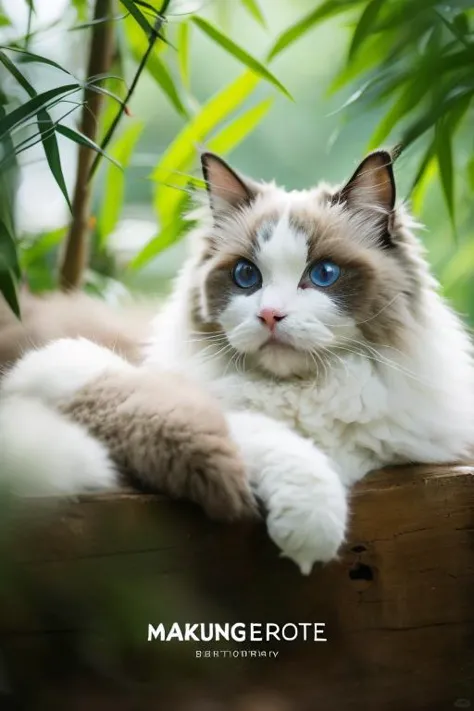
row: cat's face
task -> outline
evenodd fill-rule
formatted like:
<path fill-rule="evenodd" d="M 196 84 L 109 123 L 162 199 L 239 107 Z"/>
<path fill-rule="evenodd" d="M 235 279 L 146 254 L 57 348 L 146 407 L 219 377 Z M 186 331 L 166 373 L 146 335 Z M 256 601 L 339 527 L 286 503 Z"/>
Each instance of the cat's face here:
<path fill-rule="evenodd" d="M 343 190 L 335 191 L 323 186 L 312 191 L 286 192 L 272 185 L 259 185 L 239 177 L 220 159 L 210 154 L 203 155 L 203 168 L 209 191 L 213 222 L 199 269 L 199 319 L 224 334 L 233 352 L 245 357 L 245 365 L 282 377 L 305 374 L 322 366 L 329 354 L 342 354 L 365 347 L 398 345 L 400 332 L 409 316 L 414 287 L 413 274 L 402 246 L 397 244 L 394 208 L 395 190 L 389 153 L 380 152 L 367 157 Z"/>

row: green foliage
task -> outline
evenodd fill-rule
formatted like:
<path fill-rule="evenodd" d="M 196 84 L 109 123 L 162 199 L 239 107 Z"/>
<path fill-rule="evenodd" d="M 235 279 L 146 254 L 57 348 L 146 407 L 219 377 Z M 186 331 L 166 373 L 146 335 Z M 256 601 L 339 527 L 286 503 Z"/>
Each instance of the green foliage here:
<path fill-rule="evenodd" d="M 35 9 L 31 1 L 25 36 L 0 48 L 0 64 L 26 95 L 23 101 L 5 99 L 0 117 L 0 140 L 4 149 L 0 157 L 2 185 L 2 213 L 0 217 L 0 291 L 17 312 L 16 290 L 21 268 L 30 285 L 51 288 L 56 284 L 53 270 L 54 258 L 68 232 L 67 227 L 29 239 L 16 235 L 9 210 L 13 210 L 15 191 L 11 168 L 17 156 L 41 142 L 49 168 L 71 211 L 71 201 L 67 186 L 58 135 L 94 151 L 96 155 L 90 173 L 94 203 L 96 194 L 101 194 L 101 207 L 97 222 L 97 239 L 93 241 L 98 251 L 97 263 L 109 262 L 99 256 L 107 250 L 108 239 L 121 217 L 125 195 L 124 175 L 119 169 L 128 166 L 138 145 L 143 126 L 137 122 L 121 130 L 121 119 L 129 112 L 128 103 L 144 70 L 151 77 L 173 108 L 187 123 L 164 151 L 151 176 L 156 187 L 154 201 L 158 221 L 157 235 L 132 262 L 133 267 L 142 266 L 159 252 L 179 239 L 185 227 L 180 214 L 189 191 L 190 171 L 196 158 L 196 146 L 207 140 L 210 147 L 222 153 L 232 150 L 261 122 L 271 107 L 274 98 L 269 97 L 245 106 L 261 79 L 289 97 L 289 92 L 266 66 L 205 17 L 194 14 L 175 15 L 177 46 L 168 40 L 169 28 L 164 24 L 171 0 L 119 0 L 124 14 L 113 16 L 117 50 L 116 77 L 95 76 L 81 82 L 65 68 L 50 58 L 36 54 L 28 48 Z M 198 105 L 192 93 L 190 63 L 193 25 L 247 69 L 243 75 L 232 81 L 202 106 Z M 107 100 L 99 118 L 99 144 L 73 127 L 65 119 L 86 101 L 91 92 L 99 92 Z M 94 7 L 85 0 L 69 0 L 77 18 L 71 28 L 89 35 L 102 25 L 106 18 L 93 16 Z M 67 80 L 43 91 L 38 90 L 23 68 L 33 63 L 45 65 L 67 75 Z M 258 23 L 264 26 L 265 20 L 257 0 L 240 0 L 245 11 Z M 135 63 L 135 71 L 125 96 L 118 85 L 125 78 L 124 67 L 131 61 Z M 112 161 L 104 174 L 103 190 L 94 178 L 103 156 Z M 0 26 L 10 25 L 8 15 L 1 14 Z M 64 111 L 59 119 L 55 116 L 62 107 Z"/>
<path fill-rule="evenodd" d="M 148 128 L 139 122 L 128 123 L 129 103 L 137 84 L 147 75 L 178 117 L 174 134 L 163 143 L 159 118 L 155 129 L 161 152 L 149 175 L 156 220 L 156 234 L 129 263 L 133 269 L 141 268 L 181 237 L 188 224 L 182 218 L 191 190 L 203 187 L 193 176 L 198 148 L 204 146 L 223 154 L 231 151 L 258 127 L 270 110 L 277 94 L 291 95 L 273 71 L 272 62 L 323 23 L 336 18 L 349 27 L 345 63 L 334 78 L 330 91 L 351 90 L 342 107 L 345 119 L 357 118 L 375 107 L 381 116 L 368 142 L 368 148 L 401 144 L 411 157 L 411 197 L 415 211 L 420 210 L 436 181 L 457 240 L 444 254 L 447 289 L 454 289 L 458 249 L 474 262 L 474 252 L 463 244 L 472 237 L 472 229 L 466 226 L 466 190 L 474 191 L 474 161 L 471 145 L 466 149 L 473 120 L 474 74 L 474 9 L 468 0 L 449 0 L 442 4 L 434 0 L 321 0 L 299 19 L 292 3 L 287 2 L 294 16 L 272 44 L 264 59 L 259 52 L 244 48 L 237 24 L 232 38 L 229 33 L 230 13 L 221 13 L 223 3 L 204 4 L 199 11 L 181 15 L 179 3 L 162 0 L 117 0 L 113 15 L 116 44 L 113 77 L 97 76 L 82 82 L 54 60 L 34 53 L 28 43 L 40 30 L 31 32 L 34 3 L 30 11 L 24 37 L 0 48 L 0 68 L 24 93 L 24 101 L 4 99 L 0 127 L 2 180 L 10 180 L 10 199 L 2 201 L 10 208 L 14 202 L 15 181 L 11 182 L 11 160 L 37 143 L 42 145 L 48 166 L 66 202 L 70 204 L 59 135 L 81 146 L 88 145 L 96 154 L 90 174 L 93 204 L 99 205 L 94 238 L 93 268 L 108 278 L 114 276 L 108 242 L 122 217 L 126 193 L 125 175 L 118 167 L 133 169 L 134 159 Z M 0 257 L 2 266 L 0 288 L 14 306 L 19 263 L 29 283 L 54 286 L 57 278 L 50 272 L 68 229 L 33 237 L 33 242 L 15 234 L 13 223 L 1 216 Z M 205 38 L 245 69 L 237 78 L 231 77 L 215 94 L 201 103 L 196 99 L 192 63 L 193 51 Z M 81 107 L 93 90 L 104 97 L 97 142 L 83 135 L 66 120 L 70 113 Z M 82 0 L 69 0 L 75 14 L 71 29 L 84 33 L 85 41 L 104 22 L 104 18 L 94 19 L 92 4 Z M 41 92 L 27 70 L 30 64 L 42 64 L 64 74 L 65 80 Z M 268 27 L 261 0 L 236 0 L 250 27 Z M 11 24 L 7 14 L 0 14 L 0 28 Z M 228 22 L 223 27 L 214 20 L 225 14 Z M 96 179 L 103 157 L 110 159 Z M 185 14 L 190 3 L 183 2 Z"/>
<path fill-rule="evenodd" d="M 450 0 L 442 4 L 434 0 L 336 0 L 323 3 L 309 15 L 298 21 L 281 35 L 270 54 L 271 58 L 290 46 L 318 24 L 337 14 L 346 13 L 354 20 L 354 27 L 348 45 L 346 65 L 334 82 L 333 90 L 355 83 L 354 92 L 343 108 L 349 107 L 359 115 L 373 106 L 382 107 L 385 112 L 370 141 L 369 148 L 374 148 L 388 140 L 401 146 L 404 150 L 422 139 L 429 142 L 423 147 L 413 188 L 425 177 L 432 155 L 437 162 L 443 193 L 451 220 L 454 226 L 456 202 L 455 176 L 464 165 L 456 166 L 455 140 L 465 127 L 473 122 L 474 77 L 474 7 L 466 0 Z"/>

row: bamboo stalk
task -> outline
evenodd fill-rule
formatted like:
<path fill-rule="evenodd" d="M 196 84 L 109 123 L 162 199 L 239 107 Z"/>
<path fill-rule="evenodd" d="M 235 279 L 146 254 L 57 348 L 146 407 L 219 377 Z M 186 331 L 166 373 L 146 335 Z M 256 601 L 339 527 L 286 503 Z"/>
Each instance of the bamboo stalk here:
<path fill-rule="evenodd" d="M 65 291 L 76 289 L 81 285 L 82 276 L 88 260 L 88 237 L 90 226 L 91 191 L 88 179 L 95 152 L 86 146 L 81 146 L 79 150 L 74 193 L 72 203 L 72 220 L 66 240 L 59 278 L 60 288 Z M 94 20 L 111 17 L 110 21 L 100 22 L 93 26 L 87 71 L 87 77 L 107 74 L 110 70 L 113 61 L 114 37 L 112 14 L 112 0 L 95 0 Z M 80 130 L 89 139 L 96 141 L 103 98 L 99 93 L 85 89 L 85 104 L 82 112 Z"/>

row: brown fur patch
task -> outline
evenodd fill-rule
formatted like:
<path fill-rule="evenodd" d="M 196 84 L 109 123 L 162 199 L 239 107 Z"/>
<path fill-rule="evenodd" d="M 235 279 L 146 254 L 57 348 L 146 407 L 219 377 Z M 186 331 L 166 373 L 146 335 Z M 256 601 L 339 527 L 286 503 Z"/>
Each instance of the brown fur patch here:
<path fill-rule="evenodd" d="M 407 255 L 398 250 L 396 235 L 394 241 L 394 249 L 389 251 L 376 246 L 377 222 L 374 223 L 374 242 L 370 247 L 365 239 L 351 233 L 351 223 L 350 216 L 338 220 L 330 213 L 337 210 L 341 215 L 341 208 L 331 206 L 314 213 L 310 210 L 294 210 L 292 214 L 292 225 L 306 234 L 308 241 L 308 266 L 322 259 L 330 259 L 341 267 L 341 275 L 334 285 L 324 291 L 352 316 L 366 340 L 371 344 L 399 347 L 403 345 L 405 328 L 410 320 L 410 304 L 416 297 L 417 291 L 411 277 Z"/>
<path fill-rule="evenodd" d="M 25 290 L 20 294 L 21 322 L 17 319 L 0 295 L 0 366 L 4 367 L 14 364 L 19 357 L 33 348 L 39 348 L 56 339 L 70 337 L 83 337 L 117 352 L 131 362 L 138 363 L 142 357 L 142 345 L 149 336 L 149 323 L 157 307 L 135 307 L 116 309 L 104 302 L 81 293 L 67 294 L 51 293 L 40 296 L 33 295 Z"/>
<path fill-rule="evenodd" d="M 257 515 L 253 498 L 248 487 L 244 466 L 236 447 L 228 435 L 227 426 L 219 405 L 212 397 L 180 375 L 137 370 L 131 374 L 109 374 L 83 388 L 71 401 L 63 404 L 61 410 L 74 421 L 83 425 L 106 446 L 113 460 L 123 473 L 127 481 L 137 483 L 143 488 L 178 498 L 188 499 L 200 505 L 210 517 L 225 520 Z"/>

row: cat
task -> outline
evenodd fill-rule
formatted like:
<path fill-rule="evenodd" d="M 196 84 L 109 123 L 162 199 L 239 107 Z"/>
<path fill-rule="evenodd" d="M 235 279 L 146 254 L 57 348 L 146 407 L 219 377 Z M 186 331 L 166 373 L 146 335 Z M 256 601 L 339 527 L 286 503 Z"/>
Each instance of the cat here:
<path fill-rule="evenodd" d="M 194 251 L 183 270 L 169 303 L 155 321 L 155 344 L 148 349 L 147 361 L 158 367 L 179 367 L 204 383 L 223 404 L 234 440 L 239 444 L 253 486 L 268 508 L 267 523 L 271 538 L 307 573 L 314 562 L 332 560 L 343 541 L 347 525 L 349 487 L 376 467 L 411 462 L 450 462 L 469 457 L 474 439 L 474 376 L 472 344 L 460 320 L 443 300 L 413 231 L 416 225 L 403 205 L 397 205 L 392 156 L 387 150 L 368 154 L 345 185 L 336 189 L 324 184 L 312 190 L 288 192 L 271 184 L 259 184 L 238 174 L 219 157 L 205 152 L 202 164 L 210 205 L 198 230 L 189 237 Z"/>
<path fill-rule="evenodd" d="M 367 156 L 344 185 L 336 189 L 324 184 L 307 191 L 286 191 L 273 184 L 258 183 L 240 175 L 219 157 L 205 152 L 201 158 L 207 193 L 198 228 L 189 233 L 190 254 L 167 304 L 156 317 L 141 369 L 178 372 L 200 384 L 220 402 L 232 438 L 243 459 L 250 487 L 265 509 L 269 534 L 285 555 L 297 563 L 303 573 L 308 574 L 315 562 L 334 559 L 346 535 L 350 486 L 373 469 L 390 464 L 413 462 L 447 463 L 469 457 L 474 439 L 474 368 L 471 342 L 460 320 L 441 297 L 414 231 L 416 225 L 403 205 L 396 205 L 396 191 L 391 154 L 380 150 Z M 108 368 L 122 370 L 114 355 L 91 343 L 86 347 L 71 339 L 50 345 L 47 359 L 35 352 L 38 365 L 4 380 L 9 396 L 41 390 L 44 398 L 50 398 L 52 362 L 66 373 L 56 397 L 73 401 L 88 382 L 102 378 Z"/>

